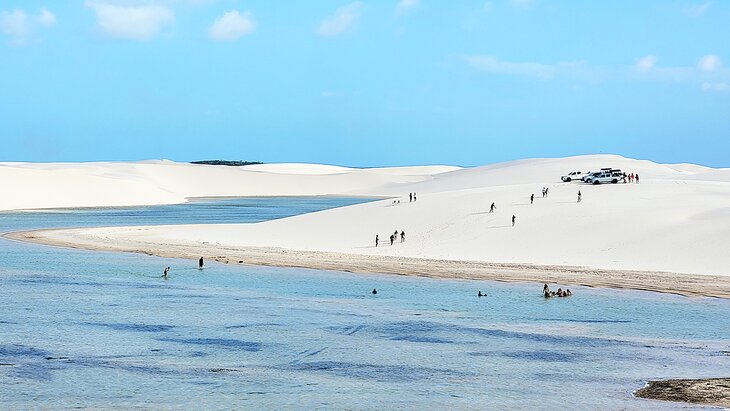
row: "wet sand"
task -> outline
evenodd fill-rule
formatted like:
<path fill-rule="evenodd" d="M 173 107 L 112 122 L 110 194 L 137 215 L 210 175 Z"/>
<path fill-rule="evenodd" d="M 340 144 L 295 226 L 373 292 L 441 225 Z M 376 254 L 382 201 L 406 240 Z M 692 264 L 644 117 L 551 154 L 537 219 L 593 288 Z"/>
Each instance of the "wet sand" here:
<path fill-rule="evenodd" d="M 730 277 L 653 271 L 609 270 L 572 266 L 496 263 L 474 261 L 367 255 L 335 252 L 307 251 L 268 247 L 235 247 L 204 243 L 150 242 L 131 239 L 108 239 L 86 235 L 84 229 L 64 229 L 60 230 L 38 230 L 4 234 L 6 238 L 33 243 L 90 250 L 133 252 L 170 258 L 187 258 L 197 260 L 200 256 L 223 263 L 305 268 L 360 273 L 379 273 L 450 279 L 489 280 L 512 282 L 529 282 L 555 284 L 564 287 L 578 285 L 592 287 L 639 290 L 676 294 L 687 296 L 730 298 Z"/>
<path fill-rule="evenodd" d="M 730 378 L 712 378 L 710 379 L 679 379 L 655 381 L 650 381 L 647 387 L 638 390 L 635 394 L 637 397 L 650 399 L 720 406 L 723 407 L 730 407 Z"/>

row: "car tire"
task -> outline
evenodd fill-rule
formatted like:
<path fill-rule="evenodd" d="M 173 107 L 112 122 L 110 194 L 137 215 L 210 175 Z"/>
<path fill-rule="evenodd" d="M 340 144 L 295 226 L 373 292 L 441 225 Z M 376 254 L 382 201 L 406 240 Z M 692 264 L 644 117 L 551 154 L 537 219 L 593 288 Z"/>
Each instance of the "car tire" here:
<path fill-rule="evenodd" d="M 595 185 L 597 185 L 601 183 L 597 180 L 595 180 L 591 183 Z"/>
<path fill-rule="evenodd" d="M 571 178 L 569 177 L 568 177 L 563 181 L 567 182 L 571 182 Z"/>
<path fill-rule="evenodd" d="M 612 182 L 612 184 L 615 184 L 619 181 L 617 179 L 613 179 Z"/>

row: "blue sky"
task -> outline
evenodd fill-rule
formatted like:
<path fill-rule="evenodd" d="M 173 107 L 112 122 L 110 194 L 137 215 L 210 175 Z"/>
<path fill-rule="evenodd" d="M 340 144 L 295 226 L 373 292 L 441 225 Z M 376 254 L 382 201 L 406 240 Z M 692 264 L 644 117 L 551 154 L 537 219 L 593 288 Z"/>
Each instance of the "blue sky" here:
<path fill-rule="evenodd" d="M 68 161 L 166 159 L 185 161 L 204 159 L 316 162 L 357 166 L 432 164 L 475 165 L 527 157 L 551 157 L 592 153 L 612 153 L 664 162 L 689 162 L 730 167 L 730 1 L 561 1 L 539 0 L 445 1 L 428 0 L 279 2 L 231 0 L 0 0 L 0 161 Z"/>

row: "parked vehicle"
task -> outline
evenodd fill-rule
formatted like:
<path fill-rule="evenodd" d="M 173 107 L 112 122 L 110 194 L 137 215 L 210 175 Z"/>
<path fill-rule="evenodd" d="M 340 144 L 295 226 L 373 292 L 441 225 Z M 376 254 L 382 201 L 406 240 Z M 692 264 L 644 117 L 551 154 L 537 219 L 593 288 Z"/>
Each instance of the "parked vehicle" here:
<path fill-rule="evenodd" d="M 623 177 L 623 172 L 619 169 L 602 169 L 602 171 L 592 173 L 583 180 L 585 182 L 589 184 L 595 184 L 610 183 L 615 184 L 619 182 Z"/>
<path fill-rule="evenodd" d="M 600 171 L 590 171 L 583 173 L 583 178 L 582 176 L 581 181 L 585 182 L 585 180 L 595 173 L 603 172 L 612 170 L 612 168 L 601 168 Z"/>
<path fill-rule="evenodd" d="M 582 180 L 585 175 L 586 174 L 580 171 L 575 171 L 567 174 L 568 175 L 561 176 L 561 180 L 564 182 L 570 182 L 573 180 Z"/>

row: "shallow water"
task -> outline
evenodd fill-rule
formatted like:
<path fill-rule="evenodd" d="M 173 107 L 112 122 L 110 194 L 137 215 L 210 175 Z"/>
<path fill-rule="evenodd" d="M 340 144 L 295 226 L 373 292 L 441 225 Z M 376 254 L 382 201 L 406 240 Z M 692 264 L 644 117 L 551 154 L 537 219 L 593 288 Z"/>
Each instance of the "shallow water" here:
<path fill-rule="evenodd" d="M 2 409 L 97 407 L 189 408 L 344 409 L 422 408 L 449 409 L 561 408 L 596 409 L 685 409 L 693 407 L 633 398 L 631 392 L 651 378 L 730 376 L 730 301 L 577 287 L 572 298 L 544 300 L 540 284 L 507 284 L 483 281 L 460 281 L 214 264 L 199 272 L 196 262 L 131 254 L 71 250 L 0 240 L 0 405 Z M 363 201 L 356 199 L 274 199 L 238 199 L 173 206 L 93 210 L 66 210 L 42 213 L 0 213 L 0 231 L 55 226 L 257 221 Z M 169 280 L 160 279 L 162 267 L 172 266 Z M 477 290 L 488 291 L 488 298 L 476 298 Z"/>

